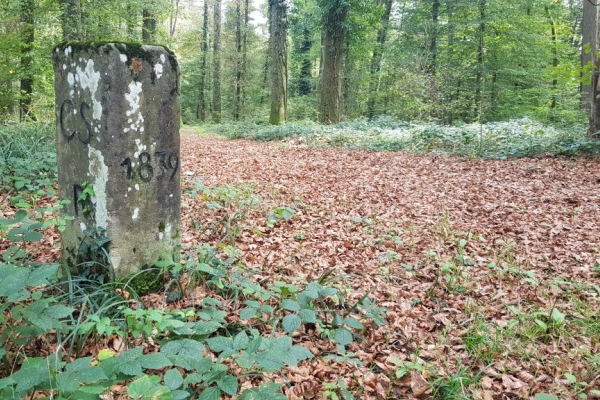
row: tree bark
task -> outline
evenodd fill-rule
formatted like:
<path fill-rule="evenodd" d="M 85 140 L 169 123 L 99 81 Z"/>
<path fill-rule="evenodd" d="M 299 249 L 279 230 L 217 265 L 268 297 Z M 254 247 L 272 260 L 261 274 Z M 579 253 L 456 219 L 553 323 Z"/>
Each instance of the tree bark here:
<path fill-rule="evenodd" d="M 381 18 L 381 25 L 378 30 L 375 45 L 371 59 L 370 72 L 369 97 L 367 103 L 367 117 L 370 119 L 374 118 L 376 101 L 378 95 L 380 74 L 382 66 L 383 53 L 383 49 L 386 41 L 393 0 L 385 0 L 384 4 L 385 8 Z"/>
<path fill-rule="evenodd" d="M 477 118 L 480 119 L 483 113 L 483 89 L 484 81 L 484 46 L 485 24 L 485 20 L 486 0 L 479 0 L 479 12 L 480 22 L 478 32 L 479 36 L 478 40 L 477 61 L 476 83 L 475 104 L 475 110 L 477 110 Z"/>
<path fill-rule="evenodd" d="M 156 42 L 157 23 L 156 17 L 149 9 L 144 9 L 142 14 L 143 14 L 142 40 L 143 43 L 147 44 L 151 44 Z"/>
<path fill-rule="evenodd" d="M 310 51 L 312 47 L 312 42 L 311 33 L 308 28 L 304 27 L 302 30 L 302 36 L 301 45 L 299 49 L 299 53 L 301 56 L 301 67 L 299 75 L 299 82 L 298 87 L 299 95 L 303 96 L 311 94 L 311 80 L 312 76 L 311 72 L 312 66 L 312 61 L 310 57 Z"/>
<path fill-rule="evenodd" d="M 22 0 L 20 14 L 21 57 L 20 62 L 22 73 L 20 81 L 20 121 L 22 122 L 27 119 L 35 120 L 32 107 L 32 100 L 34 80 L 31 69 L 33 59 L 32 55 L 35 33 L 34 17 L 35 9 L 35 0 Z"/>
<path fill-rule="evenodd" d="M 221 59 L 220 55 L 221 27 L 221 0 L 216 0 L 214 6 L 214 28 L 213 51 L 213 76 L 212 121 L 220 124 L 222 115 L 221 102 Z"/>
<path fill-rule="evenodd" d="M 63 41 L 74 41 L 83 39 L 83 35 L 81 31 L 80 20 L 80 0 L 60 0 L 60 3 L 63 9 L 61 16 L 61 24 Z"/>
<path fill-rule="evenodd" d="M 235 5 L 236 12 L 235 31 L 236 55 L 235 78 L 235 90 L 233 106 L 233 118 L 236 122 L 240 119 L 241 109 L 242 76 L 242 46 L 243 42 L 242 33 L 242 0 L 236 0 Z"/>
<path fill-rule="evenodd" d="M 596 59 L 598 28 L 598 8 L 588 0 L 583 0 L 582 40 L 581 53 L 581 64 L 584 74 L 581 89 L 581 106 L 586 112 L 590 113 L 592 108 L 592 77 L 596 72 L 594 65 Z"/>
<path fill-rule="evenodd" d="M 553 57 L 552 64 L 555 69 L 558 65 L 558 50 L 556 25 L 550 13 L 549 7 L 546 5 L 544 8 L 547 19 L 550 26 L 552 46 L 552 51 Z M 552 91 L 550 108 L 552 109 L 556 108 L 557 101 L 556 96 L 556 92 L 558 81 L 555 77 L 552 82 Z"/>
<path fill-rule="evenodd" d="M 287 116 L 288 79 L 287 64 L 287 6 L 285 0 L 269 0 L 269 47 L 270 67 L 269 71 L 270 81 L 270 110 L 269 123 L 275 125 L 285 123 Z"/>
<path fill-rule="evenodd" d="M 202 52 L 200 74 L 199 91 L 199 99 L 196 116 L 200 121 L 205 122 L 206 120 L 206 89 L 207 69 L 208 47 L 208 32 L 209 28 L 208 23 L 209 19 L 208 12 L 209 14 L 208 0 L 204 0 L 203 11 L 202 37 L 201 50 Z"/>
<path fill-rule="evenodd" d="M 175 34 L 177 22 L 178 20 L 179 10 L 179 6 L 180 0 L 171 0 L 171 14 L 169 24 L 169 34 L 171 38 L 173 38 Z"/>
<path fill-rule="evenodd" d="M 322 48 L 322 66 L 319 105 L 319 119 L 322 124 L 338 124 L 341 120 L 341 72 L 345 49 L 344 48 L 346 33 L 346 29 L 345 24 L 347 20 L 349 12 L 349 4 L 343 0 L 330 0 L 325 7 L 325 15 L 323 19 Z"/>

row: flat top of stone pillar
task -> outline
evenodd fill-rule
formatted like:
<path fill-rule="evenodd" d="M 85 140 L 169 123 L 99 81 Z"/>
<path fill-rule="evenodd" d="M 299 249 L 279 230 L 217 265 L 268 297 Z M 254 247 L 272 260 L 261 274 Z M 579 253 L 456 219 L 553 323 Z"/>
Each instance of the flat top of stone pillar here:
<path fill-rule="evenodd" d="M 153 53 L 165 51 L 168 55 L 169 61 L 174 71 L 178 71 L 178 65 L 175 54 L 171 50 L 165 46 L 143 44 L 134 42 L 94 41 L 85 42 L 73 41 L 69 41 L 58 44 L 54 49 L 54 52 L 57 53 L 70 48 L 70 52 L 76 53 L 83 52 L 108 52 L 112 50 L 116 50 L 128 56 L 128 60 L 135 58 L 146 60 Z"/>

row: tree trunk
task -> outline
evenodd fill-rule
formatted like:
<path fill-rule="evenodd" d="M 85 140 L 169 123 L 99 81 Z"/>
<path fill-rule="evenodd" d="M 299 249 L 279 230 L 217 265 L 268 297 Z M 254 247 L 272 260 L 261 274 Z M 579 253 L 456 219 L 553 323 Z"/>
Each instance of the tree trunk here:
<path fill-rule="evenodd" d="M 142 38 L 142 42 L 146 44 L 151 44 L 156 42 L 157 22 L 156 17 L 149 9 L 143 9 L 143 17 Z"/>
<path fill-rule="evenodd" d="M 583 0 L 582 40 L 581 53 L 581 64 L 584 74 L 581 89 L 581 106 L 586 112 L 590 113 L 592 108 L 592 76 L 596 73 L 594 65 L 596 59 L 598 28 L 598 14 L 597 7 L 588 0 Z"/>
<path fill-rule="evenodd" d="M 208 14 L 209 13 L 208 0 L 204 0 L 203 12 L 202 39 L 201 48 L 202 52 L 200 73 L 199 94 L 199 99 L 196 116 L 200 121 L 205 122 L 206 120 L 206 89 L 207 69 L 208 47 L 208 30 L 209 28 L 208 23 L 209 19 Z"/>
<path fill-rule="evenodd" d="M 22 72 L 20 83 L 20 121 L 22 122 L 27 118 L 35 120 L 32 108 L 32 99 L 34 79 L 32 72 L 32 55 L 35 31 L 34 26 L 35 0 L 22 0 L 20 14 L 21 57 L 20 61 Z"/>
<path fill-rule="evenodd" d="M 81 31 L 80 20 L 80 0 L 60 0 L 60 3 L 63 9 L 61 16 L 61 20 L 62 36 L 64 41 L 74 41 L 83 39 L 83 35 Z"/>
<path fill-rule="evenodd" d="M 485 23 L 485 14 L 486 0 L 479 0 L 479 6 L 480 22 L 478 31 L 479 35 L 478 41 L 477 60 L 476 85 L 475 102 L 475 109 L 477 112 L 477 119 L 480 120 L 483 112 L 484 66 L 484 45 Z"/>
<path fill-rule="evenodd" d="M 179 6 L 180 0 L 171 0 L 171 14 L 169 24 L 169 34 L 171 38 L 173 38 L 175 34 L 177 22 L 178 20 L 179 10 Z"/>
<path fill-rule="evenodd" d="M 269 123 L 275 125 L 285 123 L 287 115 L 287 85 L 288 81 L 287 62 L 287 6 L 285 0 L 269 0 L 269 48 L 270 68 L 269 72 L 270 88 L 270 112 Z"/>
<path fill-rule="evenodd" d="M 331 0 L 331 4 L 326 7 L 326 13 L 323 19 L 322 48 L 322 66 L 320 92 L 319 107 L 319 119 L 322 124 L 336 124 L 340 122 L 341 118 L 341 72 L 345 49 L 344 48 L 346 33 L 346 23 L 349 11 L 349 3 L 344 0 Z"/>
<path fill-rule="evenodd" d="M 240 119 L 241 107 L 242 76 L 242 6 L 241 2 L 244 0 L 236 0 L 235 5 L 236 11 L 235 32 L 236 54 L 235 79 L 235 91 L 233 105 L 233 118 L 236 122 Z"/>
<path fill-rule="evenodd" d="M 214 28 L 213 51 L 213 93 L 212 119 L 216 123 L 221 123 L 221 115 L 222 111 L 221 106 L 221 60 L 220 55 L 221 25 L 221 0 L 216 0 L 214 6 Z"/>
<path fill-rule="evenodd" d="M 556 25 L 550 13 L 549 7 L 546 5 L 544 8 L 547 19 L 550 26 L 552 46 L 552 50 L 553 58 L 552 64 L 555 69 L 558 65 L 558 50 Z M 556 96 L 556 92 L 558 81 L 555 77 L 552 82 L 552 91 L 550 108 L 555 110 L 557 101 Z"/>
<path fill-rule="evenodd" d="M 369 97 L 367 103 L 367 118 L 372 119 L 375 114 L 375 107 L 379 89 L 379 82 L 383 56 L 383 49 L 386 41 L 393 0 L 385 0 L 384 4 L 385 8 L 381 18 L 381 25 L 378 30 L 375 45 L 371 59 L 370 72 Z"/>
<path fill-rule="evenodd" d="M 440 4 L 439 0 L 433 0 L 432 5 L 432 24 L 429 49 L 430 51 L 428 62 L 426 68 L 426 72 L 430 75 L 432 80 L 435 80 L 436 67 L 437 55 L 437 42 L 439 11 Z M 435 84 L 431 85 L 435 87 Z"/>
<path fill-rule="evenodd" d="M 312 66 L 312 61 L 310 57 L 310 51 L 312 47 L 312 42 L 311 33 L 308 28 L 304 27 L 302 30 L 302 38 L 301 45 L 299 49 L 299 53 L 301 56 L 301 67 L 299 75 L 299 85 L 298 89 L 301 96 L 308 95 L 311 93 L 311 80 L 312 76 L 311 72 Z"/>
<path fill-rule="evenodd" d="M 248 64 L 247 60 L 248 50 L 247 52 L 248 37 L 249 15 L 249 0 L 244 0 L 244 26 L 242 42 L 242 97 L 242 101 L 241 108 L 243 111 L 245 106 L 246 100 L 246 87 L 247 64 Z"/>

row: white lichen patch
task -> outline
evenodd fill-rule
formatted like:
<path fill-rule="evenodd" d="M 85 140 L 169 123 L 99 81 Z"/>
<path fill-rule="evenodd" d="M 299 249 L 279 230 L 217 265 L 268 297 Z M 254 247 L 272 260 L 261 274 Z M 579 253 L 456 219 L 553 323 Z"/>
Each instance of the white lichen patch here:
<path fill-rule="evenodd" d="M 136 207 L 134 210 L 133 214 L 132 215 L 132 220 L 134 220 L 138 218 L 139 208 Z"/>
<path fill-rule="evenodd" d="M 154 65 L 154 70 L 157 79 L 160 79 L 163 73 L 163 65 L 160 63 L 158 63 Z"/>
<path fill-rule="evenodd" d="M 164 54 L 160 54 L 160 59 L 162 63 L 165 63 L 166 62 L 166 58 Z"/>
<path fill-rule="evenodd" d="M 72 72 L 69 72 L 67 75 L 67 79 L 69 86 L 73 86 L 75 82 L 75 80 L 74 76 Z"/>
<path fill-rule="evenodd" d="M 135 190 L 139 191 L 140 187 L 139 184 L 135 184 Z"/>
<path fill-rule="evenodd" d="M 125 63 L 127 60 L 127 55 L 125 54 L 120 54 L 120 60 Z"/>
<path fill-rule="evenodd" d="M 66 64 L 63 64 L 62 68 L 64 69 L 62 70 L 66 70 L 67 67 Z"/>
<path fill-rule="evenodd" d="M 65 57 L 68 57 L 69 55 L 72 51 L 72 50 L 71 46 L 68 46 L 64 51 Z"/>
<path fill-rule="evenodd" d="M 141 99 L 140 95 L 142 92 L 142 83 L 132 81 L 128 87 L 129 91 L 125 95 L 125 97 L 128 102 L 131 108 L 125 112 L 131 122 L 129 128 L 124 128 L 124 132 L 127 133 L 129 130 L 134 131 L 142 129 L 143 130 L 144 117 L 140 111 L 140 103 Z M 137 114 L 137 118 L 134 118 L 135 114 Z"/>
<path fill-rule="evenodd" d="M 90 145 L 88 145 L 88 155 L 89 159 L 88 174 L 92 183 L 94 191 L 94 196 L 92 200 L 95 210 L 95 222 L 96 226 L 106 228 L 108 223 L 107 198 L 106 188 L 108 180 L 108 168 L 104 161 L 104 157 L 100 150 L 95 149 Z"/>
<path fill-rule="evenodd" d="M 87 231 L 87 227 L 85 223 L 84 222 L 80 222 L 80 227 L 82 234 L 86 229 Z"/>
<path fill-rule="evenodd" d="M 140 139 L 135 139 L 135 143 L 137 148 L 137 150 L 134 154 L 134 158 L 139 158 L 140 154 L 146 151 L 147 150 L 147 146 L 144 144 L 142 144 Z"/>
<path fill-rule="evenodd" d="M 82 89 L 89 89 L 91 97 L 93 113 L 92 115 L 95 120 L 100 120 L 102 115 L 102 103 L 96 99 L 96 94 L 99 86 L 100 78 L 100 72 L 94 71 L 94 61 L 90 59 L 87 62 L 85 69 L 83 69 L 78 66 L 76 68 L 76 74 L 75 78 L 79 83 Z"/>

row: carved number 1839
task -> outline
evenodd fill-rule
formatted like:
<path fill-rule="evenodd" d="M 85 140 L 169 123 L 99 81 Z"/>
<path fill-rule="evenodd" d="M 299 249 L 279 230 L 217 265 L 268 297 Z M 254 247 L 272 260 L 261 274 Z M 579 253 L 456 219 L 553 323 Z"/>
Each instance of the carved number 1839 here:
<path fill-rule="evenodd" d="M 155 169 L 152 164 L 152 158 L 150 154 L 146 152 L 142 152 L 138 158 L 137 167 L 134 171 L 132 160 L 129 156 L 119 165 L 126 167 L 127 179 L 132 179 L 135 172 L 143 182 L 150 182 L 154 177 L 154 171 Z M 156 179 L 162 179 L 170 173 L 169 180 L 173 180 L 179 167 L 179 157 L 177 153 L 173 152 L 168 152 L 158 151 L 153 154 L 156 156 L 155 163 L 157 163 L 158 169 L 158 174 L 156 175 Z"/>

